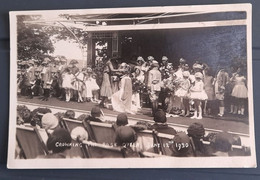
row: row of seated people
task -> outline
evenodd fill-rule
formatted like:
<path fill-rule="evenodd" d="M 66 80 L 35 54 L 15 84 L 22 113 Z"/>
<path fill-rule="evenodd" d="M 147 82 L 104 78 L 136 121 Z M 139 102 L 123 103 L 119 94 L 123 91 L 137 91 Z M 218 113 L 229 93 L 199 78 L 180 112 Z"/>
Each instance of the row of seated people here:
<path fill-rule="evenodd" d="M 52 114 L 50 109 L 42 108 L 38 108 L 30 113 L 29 108 L 19 106 L 18 113 L 17 124 L 23 124 L 17 126 L 17 158 L 74 158 L 78 157 L 83 158 L 97 158 L 120 157 L 158 157 L 162 155 L 169 156 L 185 157 L 198 156 L 239 156 L 250 155 L 250 149 L 247 147 L 242 147 L 240 138 L 224 132 L 220 133 L 212 133 L 205 136 L 205 130 L 202 124 L 198 123 L 191 124 L 187 130 L 187 133 L 183 132 L 178 132 L 172 127 L 168 126 L 166 117 L 164 112 L 159 110 L 154 117 L 154 124 L 139 122 L 135 125 L 128 125 L 128 119 L 126 114 L 119 114 L 115 123 L 104 121 L 104 117 L 102 111 L 97 107 L 92 108 L 90 115 L 84 114 L 75 119 L 75 113 L 71 111 L 64 113 L 60 113 Z M 31 119 L 29 126 L 25 126 L 29 119 Z M 39 147 L 37 150 L 35 143 Z"/>

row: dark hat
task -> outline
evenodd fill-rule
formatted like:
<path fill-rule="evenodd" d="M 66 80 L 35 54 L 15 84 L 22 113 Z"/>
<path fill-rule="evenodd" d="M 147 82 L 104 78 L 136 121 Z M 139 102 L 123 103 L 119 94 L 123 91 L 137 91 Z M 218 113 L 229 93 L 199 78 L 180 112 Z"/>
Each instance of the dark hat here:
<path fill-rule="evenodd" d="M 70 144 L 72 139 L 70 134 L 67 130 L 62 128 L 57 128 L 59 129 L 55 129 L 53 132 L 49 137 L 47 141 L 47 147 L 48 149 L 53 151 L 53 153 L 57 153 L 65 151 L 66 149 L 70 149 L 71 148 Z"/>
<path fill-rule="evenodd" d="M 173 141 L 173 143 L 171 147 L 172 152 L 173 150 L 174 155 L 179 156 L 188 156 L 188 153 L 193 150 L 192 149 L 190 142 L 190 139 L 188 135 L 184 132 L 179 132 L 174 136 Z"/>
<path fill-rule="evenodd" d="M 97 117 L 99 117 L 102 113 L 101 109 L 98 107 L 93 107 L 91 110 L 91 115 Z"/>
<path fill-rule="evenodd" d="M 128 124 L 128 118 L 126 114 L 124 113 L 120 113 L 122 114 L 118 114 L 117 118 L 116 123 L 118 126 L 124 126 Z"/>
<path fill-rule="evenodd" d="M 196 138 L 202 138 L 205 134 L 205 130 L 202 124 L 200 123 L 194 122 L 196 123 L 191 124 L 188 129 L 187 131 L 189 136 Z"/>
<path fill-rule="evenodd" d="M 116 129 L 116 141 L 117 145 L 121 146 L 128 143 L 134 143 L 137 139 L 136 133 L 135 133 L 134 129 L 128 126 L 121 126 Z"/>
<path fill-rule="evenodd" d="M 167 121 L 166 114 L 163 110 L 159 110 L 155 113 L 154 118 L 154 120 L 155 122 L 164 123 Z"/>

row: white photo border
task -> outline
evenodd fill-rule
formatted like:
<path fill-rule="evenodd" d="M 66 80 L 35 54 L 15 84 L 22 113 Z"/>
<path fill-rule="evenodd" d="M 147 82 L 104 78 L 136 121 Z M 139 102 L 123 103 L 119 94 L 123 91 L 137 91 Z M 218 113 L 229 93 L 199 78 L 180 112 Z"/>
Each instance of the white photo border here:
<path fill-rule="evenodd" d="M 221 5 L 203 5 L 181 6 L 144 7 L 132 8 L 119 8 L 72 10 L 60 10 L 18 11 L 10 12 L 10 47 L 11 51 L 10 58 L 10 99 L 9 124 L 8 160 L 7 167 L 11 169 L 43 169 L 78 168 L 78 169 L 85 168 L 226 168 L 257 167 L 256 160 L 255 142 L 254 123 L 253 91 L 252 62 L 252 4 L 223 4 Z M 49 13 L 59 14 L 64 13 L 105 14 L 110 12 L 117 13 L 123 12 L 136 13 L 167 12 L 198 12 L 198 11 L 207 9 L 208 11 L 217 9 L 219 12 L 232 11 L 245 11 L 247 16 L 246 20 L 247 52 L 247 67 L 249 112 L 249 130 L 251 150 L 251 156 L 241 157 L 198 157 L 180 158 L 176 157 L 156 158 L 146 158 L 112 159 L 108 158 L 98 159 L 29 159 L 25 160 L 19 159 L 15 159 L 16 123 L 16 115 L 17 97 L 16 93 L 17 86 L 16 82 L 17 68 L 17 22 L 16 15 L 29 15 Z"/>

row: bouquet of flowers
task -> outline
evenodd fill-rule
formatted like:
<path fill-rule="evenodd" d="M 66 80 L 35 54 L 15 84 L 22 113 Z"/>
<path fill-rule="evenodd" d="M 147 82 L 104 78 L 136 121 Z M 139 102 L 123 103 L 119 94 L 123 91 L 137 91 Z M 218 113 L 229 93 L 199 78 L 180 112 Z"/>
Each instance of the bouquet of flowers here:
<path fill-rule="evenodd" d="M 140 81 L 136 79 L 133 79 L 133 85 L 132 83 L 133 93 L 139 93 L 144 94 L 142 93 L 147 93 L 147 88 L 144 83 L 143 83 Z"/>

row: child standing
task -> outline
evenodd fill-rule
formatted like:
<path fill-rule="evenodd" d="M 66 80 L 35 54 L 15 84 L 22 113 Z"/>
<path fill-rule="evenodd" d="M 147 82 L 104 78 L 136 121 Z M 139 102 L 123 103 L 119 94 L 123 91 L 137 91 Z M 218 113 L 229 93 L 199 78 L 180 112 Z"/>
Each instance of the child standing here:
<path fill-rule="evenodd" d="M 179 89 L 177 90 L 175 94 L 176 96 L 181 98 L 181 106 L 183 107 L 182 114 L 180 115 L 185 116 L 189 116 L 190 111 L 189 104 L 189 100 L 187 98 L 187 94 L 190 87 L 190 82 L 189 78 L 190 74 L 189 71 L 184 71 L 183 74 L 183 80 L 181 81 Z"/>
<path fill-rule="evenodd" d="M 65 71 L 65 72 L 63 75 L 62 87 L 65 89 L 66 97 L 66 102 L 69 102 L 71 98 L 71 90 L 73 89 L 72 82 L 74 78 L 74 74 L 73 76 L 72 72 L 70 68 L 68 68 Z"/>
<path fill-rule="evenodd" d="M 248 97 L 248 92 L 247 88 L 245 84 L 246 80 L 245 76 L 243 75 L 241 71 L 238 71 L 238 72 L 234 78 L 235 84 L 234 89 L 233 87 L 232 93 L 231 95 L 235 98 L 235 102 L 236 102 L 234 106 L 234 110 L 233 114 L 239 113 L 238 114 L 244 115 L 245 107 L 245 102 Z"/>
<path fill-rule="evenodd" d="M 205 73 L 204 81 L 204 85 L 205 91 L 208 97 L 209 98 L 205 101 L 204 110 L 204 114 L 207 115 L 211 114 L 212 106 L 213 106 L 213 102 L 215 99 L 214 87 L 213 85 L 214 79 L 211 72 L 210 68 L 206 68 L 204 71 Z"/>
<path fill-rule="evenodd" d="M 202 100 L 206 100 L 208 98 L 206 93 L 204 89 L 204 85 L 203 80 L 202 82 L 203 77 L 202 73 L 198 72 L 194 74 L 195 78 L 195 84 L 190 89 L 190 98 L 194 100 L 195 110 L 194 115 L 190 118 L 192 119 L 196 118 L 197 119 L 202 119 L 202 113 L 201 102 Z"/>

